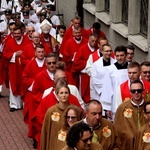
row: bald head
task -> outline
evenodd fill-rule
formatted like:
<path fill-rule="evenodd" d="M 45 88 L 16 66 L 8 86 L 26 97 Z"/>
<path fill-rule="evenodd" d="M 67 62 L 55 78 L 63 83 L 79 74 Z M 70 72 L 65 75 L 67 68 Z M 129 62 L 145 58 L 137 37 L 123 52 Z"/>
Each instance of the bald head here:
<path fill-rule="evenodd" d="M 40 44 L 40 34 L 37 32 L 33 32 L 32 36 L 32 40 L 35 45 Z"/>
<path fill-rule="evenodd" d="M 95 48 L 97 46 L 97 42 L 98 36 L 95 34 L 91 34 L 89 37 L 89 41 L 88 39 L 89 45 L 93 48 Z"/>
<path fill-rule="evenodd" d="M 55 73 L 54 78 L 55 80 L 59 78 L 66 78 L 66 75 L 65 71 L 61 70 L 62 69 L 57 69 Z"/>
<path fill-rule="evenodd" d="M 30 38 L 32 37 L 33 32 L 35 32 L 35 28 L 32 26 L 28 26 L 26 29 L 26 31 Z"/>
<path fill-rule="evenodd" d="M 99 125 L 101 121 L 102 117 L 102 106 L 100 102 L 96 100 L 92 100 L 87 104 L 86 113 L 86 120 L 89 126 L 90 124 L 91 127 L 95 127 Z"/>
<path fill-rule="evenodd" d="M 40 34 L 39 33 L 35 31 L 34 33 L 33 31 L 32 37 L 40 37 Z"/>

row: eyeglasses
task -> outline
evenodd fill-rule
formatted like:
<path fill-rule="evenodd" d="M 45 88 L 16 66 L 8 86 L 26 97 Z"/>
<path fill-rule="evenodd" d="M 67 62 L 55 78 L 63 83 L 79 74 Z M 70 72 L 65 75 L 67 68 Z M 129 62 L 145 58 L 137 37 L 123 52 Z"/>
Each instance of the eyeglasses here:
<path fill-rule="evenodd" d="M 134 94 L 134 93 L 138 92 L 136 93 L 142 93 L 143 89 L 131 89 L 130 92 Z"/>
<path fill-rule="evenodd" d="M 69 119 L 73 120 L 77 118 L 78 117 L 72 116 L 67 116 L 68 121 Z"/>
<path fill-rule="evenodd" d="M 92 135 L 91 137 L 90 137 L 86 139 L 79 139 L 84 142 L 82 143 L 86 143 L 90 140 L 91 141 L 93 137 Z"/>
<path fill-rule="evenodd" d="M 47 62 L 48 65 L 54 64 L 53 65 L 57 63 L 55 62 Z"/>
<path fill-rule="evenodd" d="M 141 71 L 145 74 L 150 74 L 150 71 Z"/>

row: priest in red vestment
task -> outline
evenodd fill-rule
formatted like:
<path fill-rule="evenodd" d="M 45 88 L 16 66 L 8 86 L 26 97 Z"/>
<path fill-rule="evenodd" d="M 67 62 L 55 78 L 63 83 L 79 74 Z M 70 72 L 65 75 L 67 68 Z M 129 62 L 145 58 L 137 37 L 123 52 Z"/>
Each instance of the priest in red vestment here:
<path fill-rule="evenodd" d="M 87 29 L 87 33 L 89 37 L 91 34 L 97 34 L 98 35 L 98 39 L 102 37 L 106 38 L 106 36 L 104 32 L 102 31 L 101 30 L 101 26 L 99 22 L 95 22 L 94 24 L 93 22 L 93 26 L 91 28 Z"/>
<path fill-rule="evenodd" d="M 35 30 L 34 26 L 30 25 L 26 27 L 26 33 L 23 35 L 27 38 L 28 42 L 28 43 L 32 43 L 32 35 L 35 31 Z"/>
<path fill-rule="evenodd" d="M 67 29 L 63 38 L 62 44 L 61 45 L 60 52 L 63 56 L 64 55 L 64 51 L 63 53 L 64 47 L 65 45 L 67 40 L 71 38 L 73 35 L 73 29 L 76 27 L 81 27 L 81 31 L 82 35 L 82 37 L 86 38 L 87 40 L 88 38 L 88 36 L 86 30 L 83 28 L 81 26 L 81 18 L 77 16 L 72 20 L 72 22 L 73 24 Z"/>
<path fill-rule="evenodd" d="M 40 27 L 42 32 L 41 33 L 41 37 L 40 35 L 41 42 L 47 44 L 50 49 L 52 49 L 52 51 L 53 51 L 56 44 L 56 40 L 51 34 L 50 36 L 50 31 L 52 27 L 52 26 L 49 22 L 49 21 L 45 19 L 41 24 Z"/>
<path fill-rule="evenodd" d="M 22 29 L 20 27 L 16 27 L 13 34 L 14 36 L 15 37 L 10 40 L 9 40 L 5 46 L 4 51 L 4 57 L 7 59 L 8 63 L 9 78 L 10 94 L 9 100 L 10 102 L 10 111 L 14 111 L 22 108 L 22 102 L 20 98 L 21 86 L 22 69 L 21 64 L 20 57 L 22 53 L 24 48 L 27 44 L 27 42 L 22 34 Z"/>
<path fill-rule="evenodd" d="M 8 62 L 3 56 L 2 58 L 2 62 L 3 66 L 2 71 L 4 81 L 7 88 L 9 88 L 9 84 L 8 69 Z M 16 26 L 15 22 L 11 22 L 10 24 L 9 22 L 9 27 L 8 25 L 10 32 L 4 39 L 4 45 L 6 45 L 6 44 L 9 40 L 13 38 L 13 35 L 14 29 Z"/>
<path fill-rule="evenodd" d="M 15 22 L 11 22 L 9 25 L 9 28 L 10 32 L 5 38 L 5 43 L 14 37 L 13 36 L 14 29 L 16 26 Z"/>
<path fill-rule="evenodd" d="M 54 74 L 56 70 L 56 64 L 57 58 L 55 57 L 57 57 L 54 53 L 50 53 L 50 54 L 46 56 L 46 64 L 47 68 L 45 69 L 36 76 L 33 84 L 32 91 L 32 100 L 30 104 L 31 108 L 30 106 L 30 114 L 29 118 L 31 121 L 31 119 L 34 115 L 35 112 L 39 105 L 41 101 L 42 97 L 43 94 L 46 89 L 52 87 L 54 84 Z M 29 128 L 28 137 L 30 137 L 34 138 L 34 129 L 32 123 Z"/>
<path fill-rule="evenodd" d="M 46 68 L 44 54 L 44 46 L 42 44 L 38 44 L 37 46 L 36 44 L 35 53 L 35 58 L 28 63 L 25 68 L 23 72 L 22 78 L 22 82 L 21 93 L 22 99 L 24 103 L 24 108 L 23 112 L 24 116 L 24 122 L 29 125 L 30 120 L 29 119 L 29 115 L 30 111 L 29 113 L 30 104 L 32 100 L 32 92 L 31 94 L 33 84 L 34 82 L 34 80 L 38 73 L 39 73 L 45 69 Z"/>
<path fill-rule="evenodd" d="M 66 70 L 70 72 L 71 70 L 74 59 L 76 53 L 79 49 L 82 46 L 87 43 L 88 43 L 88 40 L 82 36 L 81 29 L 81 27 L 75 27 L 73 30 L 73 36 L 68 39 L 65 44 L 63 52 L 64 52 L 63 59 L 63 60 L 66 64 Z"/>
<path fill-rule="evenodd" d="M 82 97 L 82 98 L 86 104 L 90 99 L 90 88 L 89 86 L 90 82 L 90 78 L 86 72 L 85 69 L 87 61 L 88 58 L 90 54 L 91 54 L 96 50 L 97 42 L 97 35 L 93 34 L 91 35 L 90 35 L 88 43 L 84 45 L 80 48 L 76 54 L 74 61 L 72 70 L 74 78 L 75 76 L 76 78 L 78 73 L 79 75 L 79 79 L 80 80 L 76 79 L 76 82 L 79 81 L 79 82 L 75 84 L 77 84 L 80 92 L 82 93 L 80 93 Z"/>
<path fill-rule="evenodd" d="M 32 43 L 30 43 L 26 46 L 25 47 L 22 54 L 21 55 L 21 62 L 24 68 L 27 64 L 28 63 L 35 57 L 35 48 L 37 44 L 42 44 L 44 46 L 45 54 L 46 55 L 50 53 L 51 52 L 53 51 L 47 46 L 48 45 L 41 42 L 40 41 L 40 34 L 38 32 L 34 32 L 32 35 Z"/>

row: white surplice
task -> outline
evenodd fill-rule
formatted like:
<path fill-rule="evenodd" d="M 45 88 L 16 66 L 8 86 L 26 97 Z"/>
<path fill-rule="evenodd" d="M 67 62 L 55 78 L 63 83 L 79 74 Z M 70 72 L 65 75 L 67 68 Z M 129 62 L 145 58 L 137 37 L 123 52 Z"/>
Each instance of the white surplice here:
<path fill-rule="evenodd" d="M 108 69 L 106 69 L 110 66 L 104 66 L 103 63 L 103 57 L 99 58 L 95 63 L 94 62 L 92 66 L 91 77 L 91 91 L 90 89 L 91 94 L 91 98 L 94 99 L 99 100 L 102 104 L 104 109 L 107 110 L 111 110 L 111 101 L 113 93 L 111 86 L 112 86 L 111 83 L 111 79 L 108 72 Z M 110 58 L 111 65 L 112 64 L 116 62 L 117 61 L 112 58 Z"/>

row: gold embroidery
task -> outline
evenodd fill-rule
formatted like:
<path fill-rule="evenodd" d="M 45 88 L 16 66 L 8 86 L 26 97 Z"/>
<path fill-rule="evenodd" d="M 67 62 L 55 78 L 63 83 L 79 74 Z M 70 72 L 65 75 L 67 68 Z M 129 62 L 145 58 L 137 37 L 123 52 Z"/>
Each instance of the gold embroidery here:
<path fill-rule="evenodd" d="M 60 119 L 60 114 L 57 112 L 53 112 L 52 116 L 51 114 L 51 119 L 54 121 L 59 121 Z"/>
<path fill-rule="evenodd" d="M 58 135 L 58 139 L 61 141 L 65 141 L 66 139 L 66 132 L 64 131 L 60 131 L 60 133 Z"/>
<path fill-rule="evenodd" d="M 150 143 L 150 133 L 144 133 L 144 134 L 143 138 L 142 136 L 143 142 L 148 143 Z"/>
<path fill-rule="evenodd" d="M 126 109 L 124 112 L 124 117 L 129 118 L 133 117 L 132 116 L 132 111 L 134 110 L 130 109 Z"/>
<path fill-rule="evenodd" d="M 111 136 L 111 130 L 107 127 L 109 126 L 105 127 L 104 127 L 102 131 L 103 131 L 103 136 L 107 138 Z"/>

